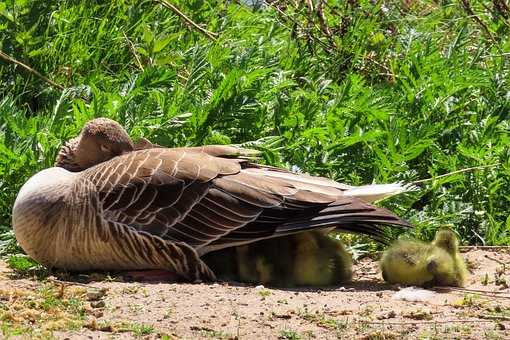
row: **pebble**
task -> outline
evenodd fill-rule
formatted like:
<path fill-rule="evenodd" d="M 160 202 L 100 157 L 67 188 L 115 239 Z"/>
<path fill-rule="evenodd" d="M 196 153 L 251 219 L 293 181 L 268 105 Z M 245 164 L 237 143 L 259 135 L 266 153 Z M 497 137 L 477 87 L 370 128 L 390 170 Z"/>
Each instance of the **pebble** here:
<path fill-rule="evenodd" d="M 105 307 L 105 302 L 101 300 L 97 301 L 92 301 L 90 304 L 92 308 L 101 308 Z"/>
<path fill-rule="evenodd" d="M 87 294 L 87 300 L 90 301 L 96 301 L 100 299 L 106 295 L 106 291 L 108 291 L 104 288 L 100 288 L 102 289 L 92 290 L 88 291 Z"/>

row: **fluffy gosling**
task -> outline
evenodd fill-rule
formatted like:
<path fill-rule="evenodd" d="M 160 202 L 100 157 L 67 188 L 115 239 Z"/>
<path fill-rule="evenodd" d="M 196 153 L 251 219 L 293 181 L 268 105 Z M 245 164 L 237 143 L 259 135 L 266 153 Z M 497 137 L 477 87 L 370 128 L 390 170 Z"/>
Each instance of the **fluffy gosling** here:
<path fill-rule="evenodd" d="M 467 275 L 467 271 L 465 263 L 458 250 L 458 241 L 454 232 L 448 229 L 440 229 L 436 234 L 434 239 L 430 244 L 415 240 L 398 240 L 384 252 L 380 263 L 383 279 L 390 283 L 396 283 L 426 287 L 439 286 L 456 286 L 460 287 L 464 286 Z"/>
<path fill-rule="evenodd" d="M 230 248 L 207 254 L 203 259 L 220 279 L 280 287 L 315 286 L 333 286 L 352 279 L 352 262 L 350 254 L 346 251 L 342 243 L 338 240 L 333 239 L 319 231 L 311 231 L 288 236 L 261 241 L 246 245 Z"/>

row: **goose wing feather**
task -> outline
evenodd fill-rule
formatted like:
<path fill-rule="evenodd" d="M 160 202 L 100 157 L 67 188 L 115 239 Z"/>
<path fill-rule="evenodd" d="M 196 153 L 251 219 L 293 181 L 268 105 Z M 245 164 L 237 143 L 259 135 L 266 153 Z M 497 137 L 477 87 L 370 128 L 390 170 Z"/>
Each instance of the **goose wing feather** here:
<path fill-rule="evenodd" d="M 114 222 L 173 241 L 186 243 L 196 248 L 208 243 L 256 218 L 261 208 L 239 204 L 227 210 L 217 208 L 229 205 L 230 201 L 219 201 L 223 196 L 215 197 L 212 180 L 218 177 L 239 173 L 242 160 L 217 158 L 203 152 L 160 148 L 136 151 L 110 160 L 86 171 L 85 175 L 97 188 L 99 205 L 102 210 L 102 215 L 107 221 Z"/>
<path fill-rule="evenodd" d="M 251 159 L 255 158 L 261 154 L 258 150 L 243 148 L 233 145 L 204 145 L 206 146 L 190 147 L 181 147 L 173 148 L 173 150 L 179 150 L 189 152 L 204 153 L 212 156 L 226 158 L 234 158 Z M 134 145 L 134 150 L 140 150 L 156 148 L 166 148 L 166 147 L 153 143 L 145 138 L 140 138 Z"/>
<path fill-rule="evenodd" d="M 174 242 L 183 242 L 193 247 L 199 254 L 260 239 L 285 235 L 308 229 L 342 226 L 344 230 L 364 233 L 382 239 L 383 229 L 377 224 L 391 224 L 407 226 L 406 222 L 383 209 L 377 208 L 352 197 L 342 196 L 344 187 L 327 187 L 330 181 L 279 171 L 272 172 L 270 168 L 253 168 L 246 160 L 238 158 L 224 158 L 216 156 L 231 154 L 228 148 L 215 147 L 211 149 L 195 148 L 168 149 L 162 148 L 142 149 L 110 160 L 86 171 L 86 176 L 96 185 L 102 214 L 106 220 L 133 228 L 139 232 L 152 234 Z M 315 183 L 317 190 L 312 190 Z"/>

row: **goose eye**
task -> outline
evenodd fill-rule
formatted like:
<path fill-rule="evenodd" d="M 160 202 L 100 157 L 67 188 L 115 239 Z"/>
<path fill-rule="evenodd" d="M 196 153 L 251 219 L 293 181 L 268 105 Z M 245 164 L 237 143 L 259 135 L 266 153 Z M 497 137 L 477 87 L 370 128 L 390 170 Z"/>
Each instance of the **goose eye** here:
<path fill-rule="evenodd" d="M 100 146 L 100 150 L 103 152 L 108 153 L 106 152 L 110 152 L 110 149 L 106 146 L 102 144 Z"/>

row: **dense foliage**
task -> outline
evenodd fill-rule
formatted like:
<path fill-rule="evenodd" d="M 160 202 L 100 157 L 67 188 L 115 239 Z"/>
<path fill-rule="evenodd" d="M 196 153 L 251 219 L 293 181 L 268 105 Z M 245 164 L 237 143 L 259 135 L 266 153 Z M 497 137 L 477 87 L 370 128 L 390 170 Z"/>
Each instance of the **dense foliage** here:
<path fill-rule="evenodd" d="M 100 1 L 44 1 L 14 0 L 0 2 L 0 50 L 64 87 L 59 89 L 3 57 L 0 63 L 0 226 L 6 230 L 10 228 L 10 211 L 18 189 L 31 174 L 51 165 L 62 142 L 77 134 L 86 120 L 103 115 L 120 121 L 134 137 L 143 136 L 168 146 L 226 143 L 243 143 L 263 150 L 266 162 L 355 184 L 378 183 L 426 179 L 468 167 L 495 166 L 431 180 L 420 185 L 421 191 L 382 202 L 417 225 L 416 236 L 430 239 L 439 226 L 450 225 L 458 231 L 464 244 L 510 244 L 510 164 L 509 160 L 510 114 L 510 12 L 505 0 L 477 1 L 420 0 L 282 1 L 247 6 L 234 1 L 171 1 L 192 20 L 215 35 L 202 33 L 159 2 L 124 0 Z"/>

